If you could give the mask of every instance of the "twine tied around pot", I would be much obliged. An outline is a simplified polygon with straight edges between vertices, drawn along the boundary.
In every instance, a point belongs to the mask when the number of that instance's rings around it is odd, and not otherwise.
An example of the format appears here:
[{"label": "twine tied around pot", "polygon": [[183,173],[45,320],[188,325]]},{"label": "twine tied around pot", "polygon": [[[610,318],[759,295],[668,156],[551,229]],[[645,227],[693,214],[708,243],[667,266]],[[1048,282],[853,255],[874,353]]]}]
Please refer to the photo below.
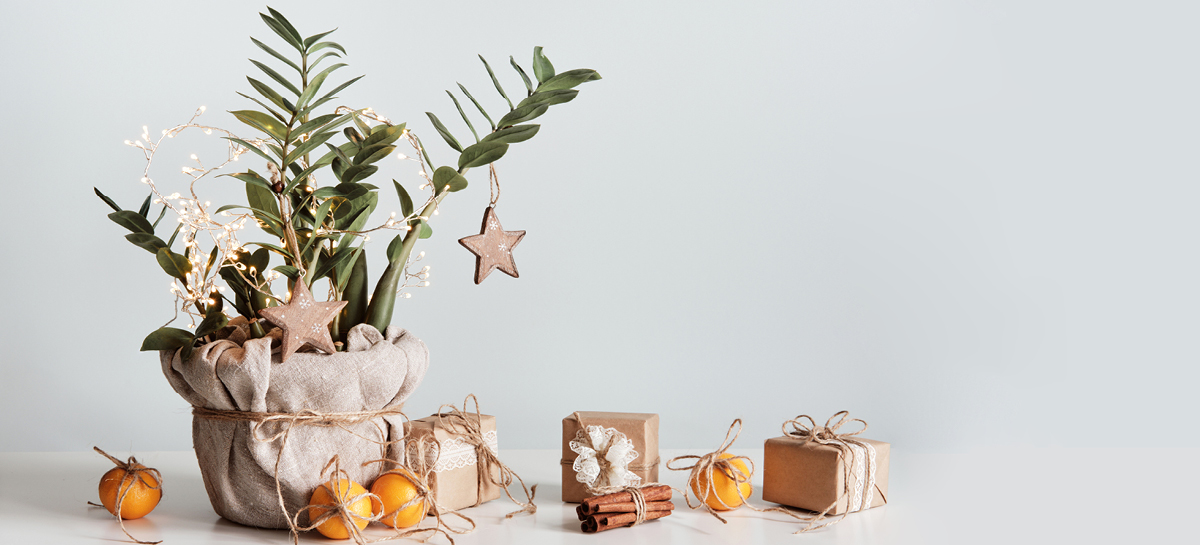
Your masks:
[{"label": "twine tied around pot", "polygon": [[[522,513],[535,514],[537,507],[534,502],[537,486],[527,487],[522,479],[509,467],[501,461],[496,453],[489,448],[480,424],[481,414],[478,400],[474,394],[470,394],[464,399],[463,411],[451,404],[441,405],[437,415],[439,424],[448,431],[460,436],[475,449],[477,473],[477,487],[482,488],[486,482],[490,482],[500,487],[514,504],[518,505],[520,509],[507,514],[506,519]],[[515,479],[520,483],[526,496],[527,502],[518,501],[508,489]],[[474,402],[475,409],[473,413],[467,412],[468,402]],[[477,496],[476,506],[482,503],[482,498]],[[497,471],[497,477],[493,478],[492,473],[494,467]],[[474,413],[474,419],[467,416]]]},{"label": "twine tied around pot", "polygon": [[[400,416],[407,419],[400,406],[387,407],[378,410],[353,412],[325,413],[309,410],[305,410],[294,413],[259,412],[219,410],[193,406],[193,416],[218,421],[253,422],[251,435],[256,441],[270,443],[278,440],[280,443],[274,467],[274,478],[278,503],[291,532],[294,543],[298,543],[298,532],[308,528],[301,528],[297,522],[299,515],[306,510],[301,508],[294,516],[289,516],[285,503],[279,475],[280,464],[292,430],[300,426],[337,427],[357,437],[379,445],[383,449],[404,439],[389,441],[364,437],[346,426],[370,421],[374,424],[382,437],[386,437],[386,433],[373,419],[384,416]],[[283,428],[264,438],[260,433],[264,426],[270,424],[278,424]],[[335,464],[335,472],[343,472],[339,465]],[[328,463],[322,473],[330,468]]]},{"label": "twine tied around pot", "polygon": [[[119,468],[125,472],[118,487],[118,495],[115,506],[116,511],[114,515],[118,521],[121,529],[132,542],[144,545],[157,545],[163,541],[144,541],[134,538],[124,526],[121,514],[122,505],[127,495],[132,488],[135,481],[139,481],[152,490],[162,490],[162,475],[157,469],[141,466],[134,456],[130,456],[127,461],[122,461],[110,455],[98,447],[93,446],[94,450],[111,461]],[[145,479],[148,474],[157,484],[152,485]],[[88,504],[95,507],[106,507],[89,501]]]},{"label": "twine tied around pot", "polygon": [[[850,494],[851,472],[857,463],[855,446],[866,449],[870,446],[855,438],[867,429],[868,425],[864,420],[856,418],[850,419],[848,411],[843,410],[832,415],[823,426],[818,426],[813,418],[807,415],[800,415],[782,424],[783,433],[790,437],[803,440],[805,445],[814,443],[833,447],[837,449],[837,454],[842,467],[843,490],[831,504],[808,521],[808,525],[795,533],[802,533],[836,524],[852,511],[848,510],[837,518],[818,524],[827,517],[828,512],[833,509]],[[854,431],[840,432],[842,426],[856,422],[861,424],[861,428]],[[875,470],[873,457],[868,457],[866,470],[868,475],[873,475]],[[887,502],[886,495],[875,484],[875,491]]]}]

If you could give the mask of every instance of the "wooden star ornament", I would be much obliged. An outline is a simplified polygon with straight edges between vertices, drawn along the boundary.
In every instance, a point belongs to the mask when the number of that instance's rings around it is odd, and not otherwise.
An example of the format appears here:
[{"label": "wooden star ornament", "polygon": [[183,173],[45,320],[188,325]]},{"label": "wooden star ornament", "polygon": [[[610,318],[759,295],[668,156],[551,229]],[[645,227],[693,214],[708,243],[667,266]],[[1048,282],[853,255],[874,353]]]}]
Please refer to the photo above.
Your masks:
[{"label": "wooden star ornament", "polygon": [[526,231],[504,231],[492,205],[485,210],[481,230],[481,234],[465,237],[459,240],[462,245],[477,256],[475,283],[479,284],[490,274],[492,270],[497,269],[515,278],[519,276],[512,254],[512,251],[525,235]]},{"label": "wooden star ornament", "polygon": [[285,361],[303,345],[311,345],[329,354],[336,352],[329,330],[329,325],[336,315],[347,303],[346,301],[326,302],[316,302],[305,282],[301,279],[295,283],[292,295],[286,305],[266,308],[259,311],[260,316],[283,331],[281,361]]}]

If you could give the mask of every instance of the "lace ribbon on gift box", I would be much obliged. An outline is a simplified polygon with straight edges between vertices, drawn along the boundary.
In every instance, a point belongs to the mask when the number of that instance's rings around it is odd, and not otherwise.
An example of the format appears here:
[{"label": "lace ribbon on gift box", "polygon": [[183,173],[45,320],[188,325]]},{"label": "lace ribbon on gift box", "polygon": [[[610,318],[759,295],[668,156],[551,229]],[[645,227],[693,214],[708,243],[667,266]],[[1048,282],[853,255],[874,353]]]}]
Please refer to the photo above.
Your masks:
[{"label": "lace ribbon on gift box", "polygon": [[[478,457],[475,446],[464,437],[458,436],[434,444],[427,448],[425,454],[426,464],[433,467],[434,472],[445,472],[477,465]],[[496,431],[492,430],[482,434],[487,448],[498,455],[498,440]],[[416,456],[414,444],[407,449],[409,456]]]},{"label": "lace ribbon on gift box", "polygon": [[576,474],[576,479],[590,489],[605,489],[613,487],[634,487],[640,484],[641,478],[629,469],[630,463],[639,456],[632,441],[620,431],[595,425],[589,425],[578,431],[575,440],[569,441],[569,448],[578,455],[572,466]]}]

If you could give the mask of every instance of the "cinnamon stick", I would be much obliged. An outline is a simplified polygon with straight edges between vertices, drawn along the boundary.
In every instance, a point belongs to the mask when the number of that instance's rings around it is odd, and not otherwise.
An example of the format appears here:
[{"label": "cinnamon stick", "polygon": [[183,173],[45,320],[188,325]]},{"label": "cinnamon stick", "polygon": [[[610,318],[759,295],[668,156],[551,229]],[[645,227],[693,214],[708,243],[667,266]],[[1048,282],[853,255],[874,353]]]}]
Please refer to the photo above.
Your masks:
[{"label": "cinnamon stick", "polygon": [[[577,515],[580,521],[585,520],[589,515],[593,515],[601,513],[636,513],[636,504],[631,502],[629,503],[612,503],[599,505],[595,506],[597,512],[591,513],[584,512],[584,505],[577,506]],[[674,504],[669,501],[646,502],[646,511],[669,511],[675,508]]]},{"label": "cinnamon stick", "polygon": [[[596,533],[611,529],[632,525],[637,518],[635,513],[603,513],[599,514],[587,516],[582,523],[581,527],[584,533]],[[662,511],[647,511],[645,514],[645,520],[649,521],[670,515],[673,511],[667,510]]]},{"label": "cinnamon stick", "polygon": [[[591,497],[581,501],[581,507],[584,515],[589,515],[598,513],[597,506],[601,505],[617,503],[633,503],[633,498],[630,492],[623,491],[605,495]],[[666,485],[644,487],[640,489],[646,502],[668,501],[671,499],[672,489]]]}]

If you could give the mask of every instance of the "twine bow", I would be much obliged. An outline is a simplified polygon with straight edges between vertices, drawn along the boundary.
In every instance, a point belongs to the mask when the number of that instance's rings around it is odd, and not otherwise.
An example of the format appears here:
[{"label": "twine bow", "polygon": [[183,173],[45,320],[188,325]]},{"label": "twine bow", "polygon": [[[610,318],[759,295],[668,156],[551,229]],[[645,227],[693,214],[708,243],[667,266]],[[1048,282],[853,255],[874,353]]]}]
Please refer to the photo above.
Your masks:
[{"label": "twine bow", "polygon": [[[423,533],[429,534],[420,540],[426,541],[439,533],[446,537],[450,544],[454,545],[454,540],[451,534],[469,534],[476,528],[475,522],[470,518],[457,512],[447,510],[437,503],[428,484],[436,464],[436,457],[432,463],[427,463],[427,453],[441,453],[440,443],[432,437],[424,436],[409,445],[412,456],[407,457],[410,461],[408,467],[389,459],[383,459],[366,462],[364,466],[376,463],[391,464],[394,468],[379,475],[396,474],[403,476],[413,484],[417,492],[414,497],[392,511],[380,514],[382,520],[392,517],[393,521],[400,513],[413,506],[420,504],[434,515],[436,522],[434,527],[415,528],[402,531],[397,527],[395,534],[386,539],[414,537]],[[443,520],[443,516],[453,514],[470,524],[470,528],[454,528]]]},{"label": "twine bow", "polygon": [[[820,524],[819,522],[826,519],[828,512],[835,508],[841,501],[849,495],[852,478],[851,470],[857,464],[855,447],[867,448],[866,444],[855,438],[867,429],[868,425],[864,420],[856,418],[850,420],[848,411],[843,410],[832,415],[823,426],[818,426],[813,418],[807,415],[800,415],[786,422],[782,426],[784,435],[802,440],[805,446],[813,443],[831,446],[837,449],[837,454],[843,470],[843,490],[831,504],[814,517],[808,520],[808,525],[795,533],[802,533],[836,524],[852,511],[848,510],[839,517]],[[843,426],[856,422],[862,425],[861,429],[845,432],[838,432]],[[868,472],[873,473],[875,469],[868,458]],[[886,502],[886,497],[876,485],[876,490]]]},{"label": "twine bow", "polygon": [[[122,530],[129,539],[136,543],[146,545],[157,545],[163,541],[142,541],[133,537],[124,526],[121,511],[123,503],[127,495],[132,488],[135,481],[139,481],[151,490],[162,490],[162,475],[157,469],[145,467],[138,463],[135,457],[131,456],[124,462],[110,455],[94,445],[94,450],[111,461],[119,468],[125,472],[118,487],[119,494],[116,500],[114,515],[117,519]],[[149,476],[156,484],[152,485],[145,477]],[[104,506],[88,501],[89,505],[100,507]]]},{"label": "twine bow", "polygon": [[[441,405],[437,416],[439,424],[448,431],[460,436],[475,449],[477,473],[477,489],[480,490],[489,482],[500,487],[514,504],[521,508],[505,515],[507,519],[521,513],[535,514],[537,507],[534,502],[537,486],[527,487],[522,479],[510,468],[500,460],[497,454],[488,445],[481,427],[481,414],[478,400],[473,393],[464,398],[463,411],[452,405]],[[508,489],[515,479],[520,483],[526,496],[527,502],[518,501]],[[474,413],[466,412],[468,403],[473,401],[475,406]],[[474,506],[478,506],[484,501],[480,493]],[[497,476],[493,477],[492,472],[495,468]],[[475,418],[469,418],[472,413]]]},{"label": "twine bow", "polygon": [[[310,504],[300,509],[288,522],[294,530],[305,531],[312,530],[335,518],[340,520],[354,542],[361,545],[369,542],[363,535],[357,523],[359,521],[366,523],[380,520],[384,513],[373,513],[369,516],[362,516],[349,507],[362,500],[367,499],[382,502],[378,496],[368,491],[348,498],[349,490],[342,490],[343,479],[347,486],[352,482],[348,473],[340,467],[339,457],[335,454],[322,470],[322,474],[328,473],[328,478],[318,488],[326,491],[333,500],[334,504]],[[311,514],[314,509],[323,509],[322,513],[314,519],[310,516],[309,525],[301,527],[299,520],[301,514],[307,512]],[[292,535],[294,543],[298,544],[298,534],[294,531]]]},{"label": "twine bow", "polygon": [[[719,472],[734,482],[734,487],[742,501],[741,505],[746,505],[753,509],[746,501],[748,498],[742,495],[740,484],[749,483],[754,469],[753,461],[745,456],[733,456],[722,458],[740,435],[742,424],[741,418],[733,420],[724,440],[718,449],[705,455],[686,455],[673,458],[667,462],[666,467],[670,470],[680,471],[689,470],[688,484],[695,484],[702,481],[706,483],[703,497],[714,498],[728,511],[739,507],[726,504],[715,489],[713,476],[715,472]],[[682,493],[689,508],[694,509],[701,507],[723,523],[728,523],[697,493],[698,505],[692,505],[690,494],[692,486],[687,486]],[[743,459],[750,467],[750,473],[745,472],[731,462]],[[679,467],[672,467],[672,463],[692,459],[696,461],[690,465]]]}]

